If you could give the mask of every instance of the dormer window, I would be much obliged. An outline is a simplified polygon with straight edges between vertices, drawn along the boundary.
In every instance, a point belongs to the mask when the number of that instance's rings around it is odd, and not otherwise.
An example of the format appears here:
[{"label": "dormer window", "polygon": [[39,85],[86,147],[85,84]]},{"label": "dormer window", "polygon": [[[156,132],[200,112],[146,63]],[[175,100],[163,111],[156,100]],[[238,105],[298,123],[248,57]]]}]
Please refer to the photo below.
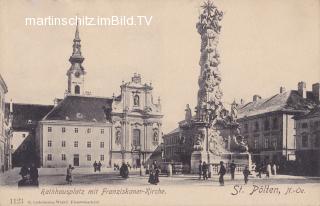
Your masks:
[{"label": "dormer window", "polygon": [[134,106],[139,106],[140,104],[139,95],[135,94],[137,95],[134,95]]}]

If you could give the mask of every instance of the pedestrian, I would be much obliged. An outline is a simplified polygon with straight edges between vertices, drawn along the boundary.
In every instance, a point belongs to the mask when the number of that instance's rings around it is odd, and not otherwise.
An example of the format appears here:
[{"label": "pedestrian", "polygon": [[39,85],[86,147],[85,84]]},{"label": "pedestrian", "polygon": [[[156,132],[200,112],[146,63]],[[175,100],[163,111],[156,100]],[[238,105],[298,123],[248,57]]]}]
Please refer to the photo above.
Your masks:
[{"label": "pedestrian", "polygon": [[258,172],[258,173],[257,177],[261,178],[262,173],[263,169],[263,165],[264,164],[260,163],[257,168]]},{"label": "pedestrian", "polygon": [[153,167],[154,173],[154,183],[156,186],[159,182],[159,177],[160,169],[158,165],[157,164],[156,160],[154,160],[152,167]]},{"label": "pedestrian", "polygon": [[34,186],[39,186],[38,177],[39,177],[38,172],[38,170],[34,163],[33,163],[30,168],[30,176],[31,184]]},{"label": "pedestrian", "polygon": [[250,172],[247,165],[246,167],[245,165],[245,169],[243,170],[244,180],[246,185],[248,181],[248,177],[250,173]]},{"label": "pedestrian", "polygon": [[199,180],[201,180],[202,174],[203,173],[202,168],[202,162],[200,159],[199,164]]},{"label": "pedestrian", "polygon": [[223,161],[220,161],[220,168],[218,174],[219,176],[220,174],[219,179],[220,186],[224,186],[224,176],[226,172],[226,169],[224,165]]},{"label": "pedestrian", "polygon": [[[131,166],[128,161],[127,164],[128,170],[130,168],[131,171]],[[140,166],[141,168],[141,165]]]},{"label": "pedestrian", "polygon": [[203,175],[203,179],[206,180],[208,179],[208,174],[207,176],[208,170],[208,168],[206,163],[204,160],[202,167]]},{"label": "pedestrian", "polygon": [[97,163],[97,168],[100,173],[101,171],[101,169],[102,165],[100,160],[98,164]]},{"label": "pedestrian", "polygon": [[267,164],[266,173],[266,177],[268,177],[269,179],[271,172],[271,167],[270,163]]},{"label": "pedestrian", "polygon": [[67,169],[67,171],[66,180],[69,185],[71,185],[72,181],[72,170],[75,168],[71,166],[71,163]]},{"label": "pedestrian", "polygon": [[94,171],[95,173],[97,170],[97,162],[95,161],[93,165]]},{"label": "pedestrian", "polygon": [[27,166],[25,165],[24,164],[21,168],[19,175],[20,174],[23,180],[25,176],[26,178],[29,173],[30,172]]},{"label": "pedestrian", "polygon": [[232,160],[232,164],[231,162],[230,166],[231,180],[234,180],[234,178],[236,166],[234,162],[234,160]]},{"label": "pedestrian", "polygon": [[277,175],[277,166],[275,162],[273,165],[274,176],[275,175]]},{"label": "pedestrian", "polygon": [[125,178],[128,178],[129,172],[127,164],[126,165],[123,161],[121,168],[120,166],[120,174],[123,178],[127,179]]}]

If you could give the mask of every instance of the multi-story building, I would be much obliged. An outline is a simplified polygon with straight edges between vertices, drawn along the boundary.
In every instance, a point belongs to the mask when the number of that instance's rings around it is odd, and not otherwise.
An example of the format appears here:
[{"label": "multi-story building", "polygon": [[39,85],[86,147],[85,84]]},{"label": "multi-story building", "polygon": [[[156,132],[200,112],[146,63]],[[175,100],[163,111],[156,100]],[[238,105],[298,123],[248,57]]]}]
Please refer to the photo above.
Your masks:
[{"label": "multi-story building", "polygon": [[294,117],[296,121],[295,127],[296,131],[295,135],[296,139],[296,157],[297,167],[296,167],[298,174],[307,175],[313,175],[320,176],[320,104],[307,114]]},{"label": "multi-story building", "polygon": [[52,110],[53,105],[24,104],[20,103],[14,103],[10,102],[5,104],[5,114],[7,118],[10,122],[10,134],[11,138],[10,145],[10,149],[12,156],[12,166],[15,167],[21,166],[25,164],[29,165],[34,162],[38,164],[38,161],[36,161],[35,144],[35,140],[36,130],[38,123],[48,112]]},{"label": "multi-story building", "polygon": [[181,128],[177,128],[168,133],[163,136],[164,148],[164,153],[165,161],[169,161],[167,162],[174,161],[181,161],[184,149],[183,145],[181,144],[180,129]]},{"label": "multi-story building", "polygon": [[138,167],[150,159],[153,152],[159,147],[162,137],[162,119],[160,99],[154,102],[153,97],[153,88],[151,84],[143,83],[139,74],[134,74],[130,82],[123,82],[121,86],[121,94],[116,97],[95,97],[87,94],[84,89],[86,72],[82,64],[84,58],[81,53],[81,48],[78,27],[77,27],[74,40],[73,48],[73,52],[69,60],[71,64],[71,66],[67,73],[68,79],[66,94],[63,100],[57,98],[54,108],[41,120],[37,126],[36,134],[36,152],[40,161],[40,165],[44,167],[64,167],[70,164],[74,166],[91,167],[94,161],[101,161],[102,165],[106,166],[110,166],[127,162]]},{"label": "multi-story building", "polygon": [[[238,121],[240,124],[242,134],[248,142],[249,150],[252,154],[252,158],[254,162],[259,163],[266,161],[270,161],[278,163],[281,161],[295,160],[296,142],[294,134],[295,120],[292,118],[296,115],[307,113],[312,108],[319,97],[319,91],[314,90],[311,92],[306,92],[306,84],[303,82],[299,82],[298,86],[298,90],[291,90],[287,91],[282,87],[280,88],[280,92],[271,97],[262,99],[259,95],[254,95],[252,102],[245,104],[239,105],[238,110]],[[314,87],[319,84],[314,84],[313,87]]]},{"label": "multi-story building", "polygon": [[5,129],[6,128],[5,115],[5,95],[8,91],[6,84],[1,75],[0,76],[0,168],[2,172],[3,172],[9,168],[10,166],[10,154],[8,149],[8,145],[9,140],[7,137]]}]

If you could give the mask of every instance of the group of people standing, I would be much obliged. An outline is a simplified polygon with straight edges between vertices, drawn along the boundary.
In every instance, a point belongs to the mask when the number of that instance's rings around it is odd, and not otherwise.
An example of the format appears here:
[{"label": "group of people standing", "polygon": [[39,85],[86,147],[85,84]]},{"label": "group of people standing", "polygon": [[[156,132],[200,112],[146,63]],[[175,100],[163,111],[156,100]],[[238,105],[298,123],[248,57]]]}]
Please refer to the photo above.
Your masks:
[{"label": "group of people standing", "polygon": [[101,169],[102,165],[100,161],[99,162],[98,164],[96,161],[95,161],[93,165],[94,171],[94,172],[98,171],[101,172]]},{"label": "group of people standing", "polygon": [[267,178],[269,178],[271,174],[272,175],[277,175],[277,167],[276,163],[273,163],[271,166],[271,163],[266,163],[268,164],[261,163],[263,164],[258,165],[256,169],[258,173],[257,176],[257,177],[261,178],[262,177],[262,173],[265,173]]},{"label": "group of people standing", "polygon": [[39,186],[38,178],[39,176],[37,166],[36,168],[35,164],[31,164],[31,168],[30,166],[29,168],[25,165],[22,166],[19,174],[20,174],[22,178],[18,183],[18,187],[25,186]]},{"label": "group of people standing", "polygon": [[[199,170],[199,179],[202,179],[202,176],[204,180],[209,179],[207,178],[212,176],[211,175],[212,165],[205,163],[207,162],[202,162],[200,159]],[[219,182],[221,186],[224,186],[224,175],[226,174],[227,170],[225,166],[223,161],[220,161],[219,165],[219,169],[218,173],[219,177]],[[234,180],[236,168],[236,164],[232,161],[229,166],[231,176],[231,180]],[[246,166],[243,171],[244,178],[245,184],[247,184],[249,175],[250,175],[250,170],[249,172],[248,166]]]}]

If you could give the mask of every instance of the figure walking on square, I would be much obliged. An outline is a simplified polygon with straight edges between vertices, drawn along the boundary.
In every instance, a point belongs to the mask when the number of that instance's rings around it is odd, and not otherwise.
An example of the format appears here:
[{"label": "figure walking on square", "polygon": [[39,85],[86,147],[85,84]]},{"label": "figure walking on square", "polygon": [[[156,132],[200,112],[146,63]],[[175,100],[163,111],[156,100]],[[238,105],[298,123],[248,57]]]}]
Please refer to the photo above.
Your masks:
[{"label": "figure walking on square", "polygon": [[202,162],[200,159],[199,164],[199,180],[201,180],[203,171],[202,170]]},{"label": "figure walking on square", "polygon": [[123,161],[121,168],[120,166],[120,175],[124,178],[126,179],[127,177],[128,179],[129,171],[127,164],[126,165]]},{"label": "figure walking on square", "polygon": [[71,163],[67,169],[67,173],[66,178],[67,183],[70,185],[72,184],[72,170],[75,168],[71,166]]},{"label": "figure walking on square", "polygon": [[234,160],[232,160],[232,164],[231,162],[230,166],[231,180],[234,180],[234,178],[236,166],[234,162]]},{"label": "figure walking on square", "polygon": [[226,172],[226,169],[224,165],[223,161],[220,161],[220,168],[218,174],[219,176],[220,174],[219,179],[220,186],[224,186],[224,176]]},{"label": "figure walking on square", "polygon": [[277,166],[275,162],[273,165],[274,176],[275,175],[277,175]]},{"label": "figure walking on square", "polygon": [[250,172],[247,165],[243,171],[244,179],[246,185],[248,181],[248,177],[250,174]]},{"label": "figure walking on square", "polygon": [[95,161],[93,165],[94,171],[95,173],[97,170],[97,162]]},{"label": "figure walking on square", "polygon": [[100,173],[101,171],[101,169],[102,165],[100,160],[98,164],[97,163],[97,168]]},{"label": "figure walking on square", "polygon": [[270,163],[267,164],[266,173],[266,177],[268,177],[269,179],[271,172],[271,167]]},{"label": "figure walking on square", "polygon": [[34,186],[38,186],[39,184],[38,179],[39,175],[38,174],[38,170],[34,163],[33,163],[30,168],[30,176],[31,184]]},{"label": "figure walking on square", "polygon": [[208,167],[206,163],[207,162],[203,162],[202,168],[203,174],[203,179],[206,180],[208,179]]}]

